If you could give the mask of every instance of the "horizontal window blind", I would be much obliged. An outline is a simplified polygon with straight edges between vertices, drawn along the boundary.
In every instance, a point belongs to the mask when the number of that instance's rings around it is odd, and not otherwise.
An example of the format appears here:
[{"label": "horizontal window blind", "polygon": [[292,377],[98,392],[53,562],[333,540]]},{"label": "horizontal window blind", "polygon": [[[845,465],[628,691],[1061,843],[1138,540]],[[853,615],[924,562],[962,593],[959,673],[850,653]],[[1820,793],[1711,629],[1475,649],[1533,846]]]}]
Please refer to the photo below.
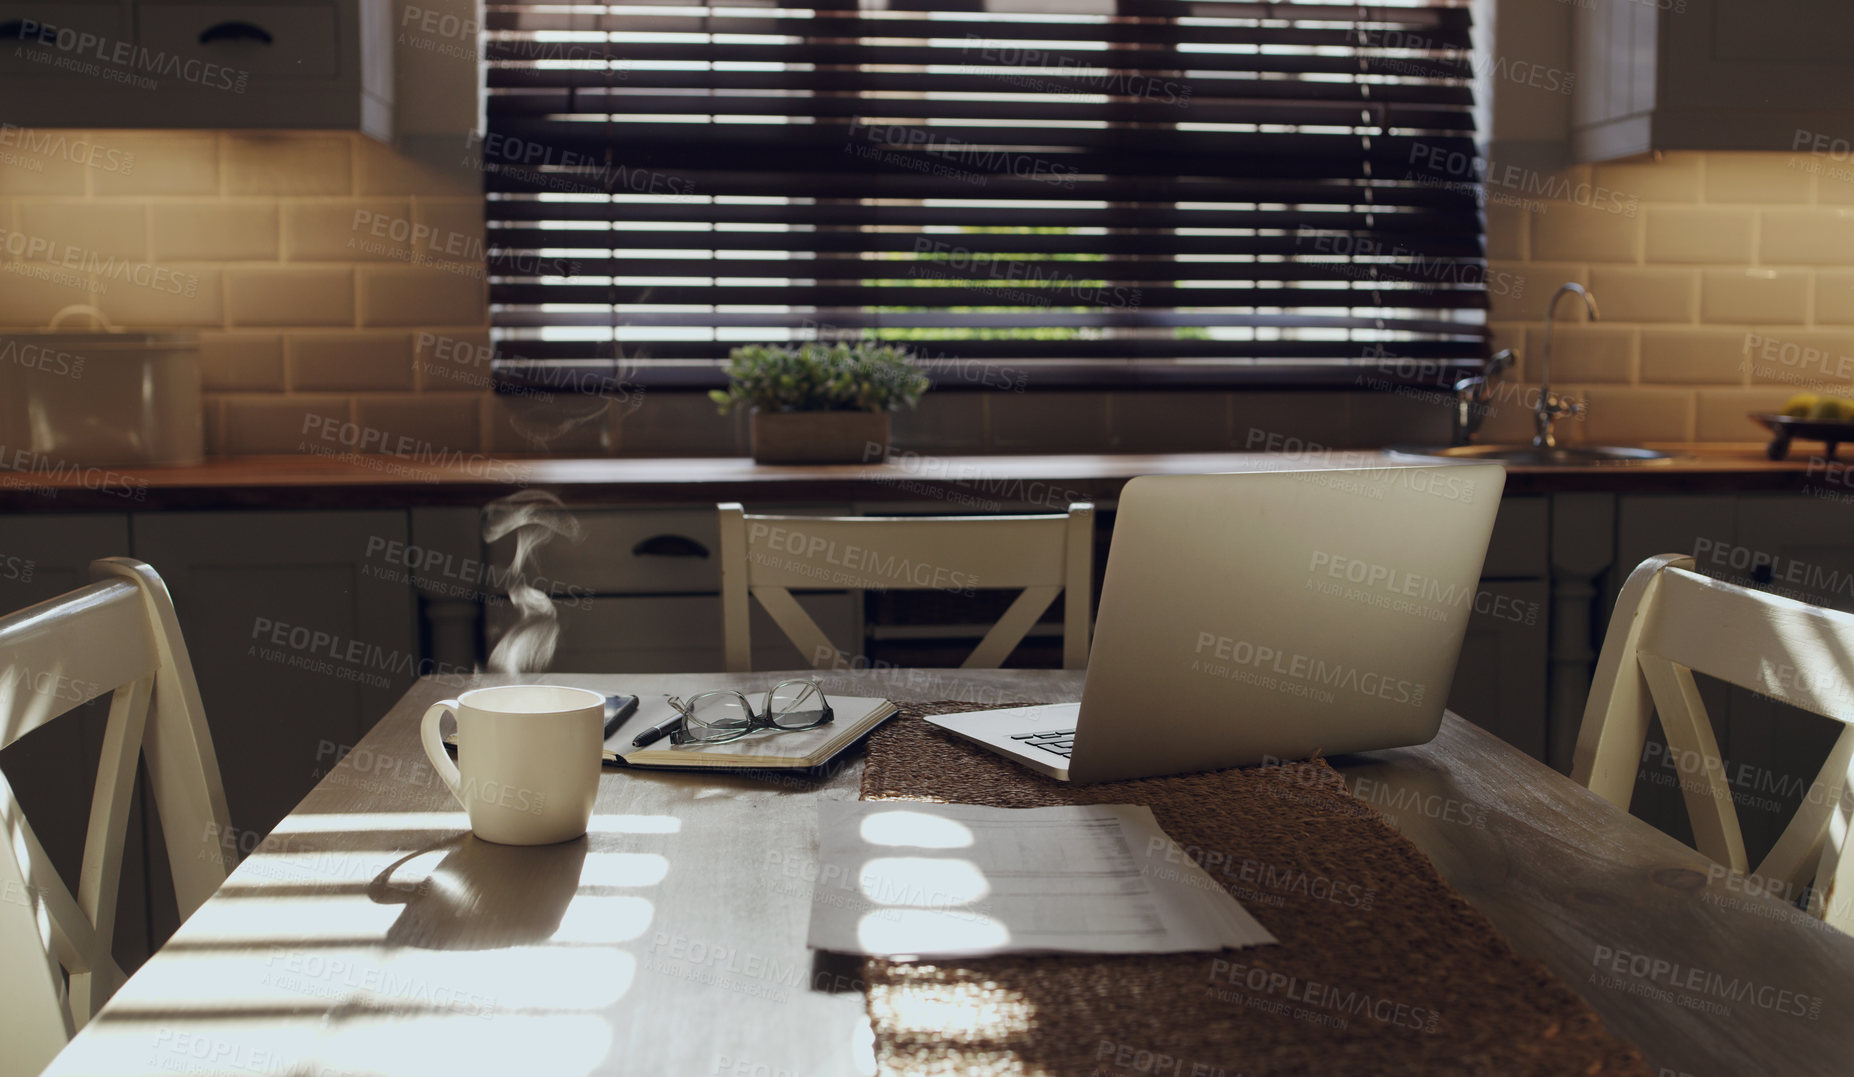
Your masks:
[{"label": "horizontal window blind", "polygon": [[715,368],[741,342],[865,338],[904,341],[931,359],[1092,368],[1352,364],[1375,354],[1459,361],[1483,355],[1486,299],[1467,9],[1423,2],[1397,6],[1166,0],[864,0],[865,8],[796,7],[780,0],[586,5],[490,0],[486,11],[487,127],[474,144],[486,177],[491,308],[501,369]]}]

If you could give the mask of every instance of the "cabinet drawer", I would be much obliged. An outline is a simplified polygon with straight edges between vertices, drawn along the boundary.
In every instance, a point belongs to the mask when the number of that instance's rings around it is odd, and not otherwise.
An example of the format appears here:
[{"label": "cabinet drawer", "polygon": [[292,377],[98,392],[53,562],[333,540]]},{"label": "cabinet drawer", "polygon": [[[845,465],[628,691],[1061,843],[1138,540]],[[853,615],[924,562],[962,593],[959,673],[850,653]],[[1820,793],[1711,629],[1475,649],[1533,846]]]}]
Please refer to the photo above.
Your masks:
[{"label": "cabinet drawer", "polygon": [[[558,648],[549,669],[556,672],[621,673],[717,671],[723,667],[721,601],[718,595],[700,596],[654,596],[594,598],[577,605],[558,607],[561,631]],[[850,653],[857,653],[855,596],[841,592],[799,595],[798,600],[835,644]],[[754,602],[751,616],[752,663],[755,670],[808,668],[811,664],[785,637],[764,611]],[[513,607],[501,602],[489,608],[488,636],[493,645],[515,618]]]},{"label": "cabinet drawer", "polygon": [[[254,80],[287,79],[332,79],[340,73],[341,49],[336,8],[329,2],[233,4],[144,3],[138,6],[139,42],[153,55],[176,58],[181,71],[198,70],[209,64],[230,71],[234,81],[247,73]],[[210,88],[228,88],[204,77],[188,80]]]},{"label": "cabinet drawer", "polygon": [[97,79],[100,69],[130,71],[134,64],[111,60],[120,50],[132,50],[132,36],[127,4],[111,0],[41,0],[34,2],[0,2],[0,74],[53,78]]},{"label": "cabinet drawer", "polygon": [[1483,578],[1496,579],[1543,578],[1549,574],[1549,513],[1547,499],[1543,497],[1508,497],[1503,499],[1497,514],[1482,572]]},{"label": "cabinet drawer", "polygon": [[[582,530],[578,542],[558,538],[535,551],[531,577],[541,576],[581,590],[573,592],[655,594],[720,592],[718,522],[714,509],[576,511]],[[489,546],[492,562],[500,569],[506,569],[515,549],[514,537],[505,537]]]}]

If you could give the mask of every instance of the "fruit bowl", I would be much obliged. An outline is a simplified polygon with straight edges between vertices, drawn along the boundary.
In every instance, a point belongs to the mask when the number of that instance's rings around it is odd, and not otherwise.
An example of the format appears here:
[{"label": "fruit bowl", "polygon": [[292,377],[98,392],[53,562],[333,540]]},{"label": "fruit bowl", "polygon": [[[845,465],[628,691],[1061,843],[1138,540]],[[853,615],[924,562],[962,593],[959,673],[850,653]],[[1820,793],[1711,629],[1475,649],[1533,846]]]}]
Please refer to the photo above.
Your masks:
[{"label": "fruit bowl", "polygon": [[1792,439],[1820,440],[1826,443],[1826,456],[1833,459],[1839,442],[1854,441],[1854,421],[1839,421],[1803,418],[1773,413],[1755,413],[1750,413],[1750,418],[1762,425],[1772,433],[1772,439],[1767,446],[1767,457],[1773,461],[1786,458]]}]

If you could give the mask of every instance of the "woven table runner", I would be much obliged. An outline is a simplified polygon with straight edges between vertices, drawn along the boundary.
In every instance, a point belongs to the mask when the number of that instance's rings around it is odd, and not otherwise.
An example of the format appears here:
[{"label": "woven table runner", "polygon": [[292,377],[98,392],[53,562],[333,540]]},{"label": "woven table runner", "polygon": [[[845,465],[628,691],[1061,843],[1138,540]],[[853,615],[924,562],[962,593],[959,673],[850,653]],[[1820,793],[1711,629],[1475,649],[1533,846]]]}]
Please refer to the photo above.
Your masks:
[{"label": "woven table runner", "polygon": [[1218,953],[1116,956],[1001,956],[932,964],[869,959],[864,970],[881,1074],[1072,1074],[1096,1077],[1203,1077],[1444,1075],[1652,1075],[1636,1049],[1608,1032],[1594,1011],[1541,964],[1518,955],[1493,926],[1444,881],[1424,854],[1348,791],[1340,775],[1323,761],[1080,786],[1050,780],[917,720],[920,714],[972,710],[973,703],[916,703],[870,736],[862,799],[909,799],[1014,807],[1109,803],[1148,804],[1163,829],[1279,939],[1281,944]]}]

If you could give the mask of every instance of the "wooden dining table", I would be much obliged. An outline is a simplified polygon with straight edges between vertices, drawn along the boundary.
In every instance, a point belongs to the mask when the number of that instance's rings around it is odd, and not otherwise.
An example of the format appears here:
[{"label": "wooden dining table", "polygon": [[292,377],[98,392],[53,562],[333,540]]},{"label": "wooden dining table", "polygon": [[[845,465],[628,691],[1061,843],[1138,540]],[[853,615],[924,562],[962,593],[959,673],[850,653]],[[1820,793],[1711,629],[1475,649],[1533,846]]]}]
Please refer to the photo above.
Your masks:
[{"label": "wooden dining table", "polygon": [[[188,1073],[581,1077],[609,1073],[730,1077],[828,1077],[875,1072],[858,961],[806,948],[819,801],[857,798],[861,757],[849,755],[822,777],[760,778],[720,774],[605,770],[588,836],[562,845],[522,848],[479,842],[420,749],[418,721],[429,704],[472,685],[426,678],[328,768],[318,785],[86,1027],[46,1072],[54,1076]],[[1332,760],[1354,790],[1431,858],[1443,876],[1523,954],[1543,963],[1591,1004],[1613,1032],[1638,1046],[1659,1077],[1844,1076],[1854,1069],[1854,940],[1721,872],[1708,860],[1451,713],[1432,743]],[[995,704],[1078,699],[1081,672],[889,670],[824,674],[831,694]],[[550,674],[526,678],[614,692],[687,694],[714,687],[763,688],[790,674],[786,673],[617,676]],[[1758,987],[1722,1017],[1656,986],[1653,962]],[[1777,1001],[1800,997],[1822,1003],[1813,1018]]]}]

